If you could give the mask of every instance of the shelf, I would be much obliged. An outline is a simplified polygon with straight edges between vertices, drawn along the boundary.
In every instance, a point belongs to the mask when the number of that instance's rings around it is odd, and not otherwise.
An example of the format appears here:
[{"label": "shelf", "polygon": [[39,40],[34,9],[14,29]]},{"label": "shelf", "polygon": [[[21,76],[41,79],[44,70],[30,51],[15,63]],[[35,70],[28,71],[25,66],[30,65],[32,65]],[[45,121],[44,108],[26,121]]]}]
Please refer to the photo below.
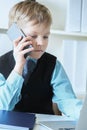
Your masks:
[{"label": "shelf", "polygon": [[51,34],[58,35],[58,37],[62,38],[63,39],[68,39],[81,40],[86,40],[87,42],[87,33],[75,32],[70,32],[58,30],[55,30],[51,29]]},{"label": "shelf", "polygon": [[7,30],[8,29],[0,28],[0,33],[2,34],[6,34]]}]

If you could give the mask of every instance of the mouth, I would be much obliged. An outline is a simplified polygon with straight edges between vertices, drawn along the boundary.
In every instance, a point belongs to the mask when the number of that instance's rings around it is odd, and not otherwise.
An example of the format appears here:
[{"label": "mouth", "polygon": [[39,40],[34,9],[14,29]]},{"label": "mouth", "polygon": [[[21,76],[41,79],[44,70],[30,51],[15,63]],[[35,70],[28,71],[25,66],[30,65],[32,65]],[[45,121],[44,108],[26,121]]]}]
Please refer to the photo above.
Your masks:
[{"label": "mouth", "polygon": [[34,50],[34,52],[43,52],[43,50]]}]

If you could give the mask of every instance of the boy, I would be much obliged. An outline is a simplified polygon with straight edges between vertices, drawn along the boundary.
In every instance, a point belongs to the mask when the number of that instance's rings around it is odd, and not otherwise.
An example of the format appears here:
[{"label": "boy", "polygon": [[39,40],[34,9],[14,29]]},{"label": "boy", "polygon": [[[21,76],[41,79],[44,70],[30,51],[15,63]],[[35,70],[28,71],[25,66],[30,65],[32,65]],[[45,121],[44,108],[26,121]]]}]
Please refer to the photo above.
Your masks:
[{"label": "boy", "polygon": [[[62,113],[66,115],[74,118],[78,118],[80,109],[81,109],[82,103],[82,102],[77,99],[72,89],[71,83],[70,82],[61,64],[57,59],[56,57],[50,54],[45,52],[46,49],[48,44],[48,39],[49,37],[52,20],[50,12],[45,6],[40,4],[40,3],[32,1],[30,2],[27,0],[18,3],[12,8],[9,14],[9,27],[15,22],[20,29],[22,29],[26,36],[25,38],[19,37],[13,41],[13,51],[11,51],[1,57],[0,58],[0,74],[1,72],[0,81],[0,109],[13,110],[22,111],[26,112],[54,114],[54,112],[52,106],[52,102],[57,103],[57,105],[59,109]],[[32,45],[32,47],[27,49],[23,49],[28,45]],[[29,72],[25,72],[27,67],[26,67],[28,63],[28,68]],[[30,53],[25,59],[25,54],[27,53],[30,52]]]}]

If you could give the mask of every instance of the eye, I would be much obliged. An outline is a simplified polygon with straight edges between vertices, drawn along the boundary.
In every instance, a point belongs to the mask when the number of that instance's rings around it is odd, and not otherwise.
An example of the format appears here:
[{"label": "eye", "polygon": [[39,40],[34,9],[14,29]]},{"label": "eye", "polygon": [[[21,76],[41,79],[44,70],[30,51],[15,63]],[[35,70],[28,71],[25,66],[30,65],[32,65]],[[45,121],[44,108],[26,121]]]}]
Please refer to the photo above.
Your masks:
[{"label": "eye", "polygon": [[47,39],[48,39],[48,36],[45,36],[42,38]]},{"label": "eye", "polygon": [[33,35],[32,38],[35,39],[37,38],[37,35]]}]

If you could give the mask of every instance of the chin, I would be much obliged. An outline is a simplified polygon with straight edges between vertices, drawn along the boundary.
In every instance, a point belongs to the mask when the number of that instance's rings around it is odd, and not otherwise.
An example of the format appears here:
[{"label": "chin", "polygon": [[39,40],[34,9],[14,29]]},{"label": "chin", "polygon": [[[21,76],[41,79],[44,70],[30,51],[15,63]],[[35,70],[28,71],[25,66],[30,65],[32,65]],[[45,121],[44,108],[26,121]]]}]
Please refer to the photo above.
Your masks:
[{"label": "chin", "polygon": [[41,58],[41,57],[44,53],[45,52],[40,53],[36,52],[34,52],[30,54],[31,57],[35,59],[37,59]]}]

